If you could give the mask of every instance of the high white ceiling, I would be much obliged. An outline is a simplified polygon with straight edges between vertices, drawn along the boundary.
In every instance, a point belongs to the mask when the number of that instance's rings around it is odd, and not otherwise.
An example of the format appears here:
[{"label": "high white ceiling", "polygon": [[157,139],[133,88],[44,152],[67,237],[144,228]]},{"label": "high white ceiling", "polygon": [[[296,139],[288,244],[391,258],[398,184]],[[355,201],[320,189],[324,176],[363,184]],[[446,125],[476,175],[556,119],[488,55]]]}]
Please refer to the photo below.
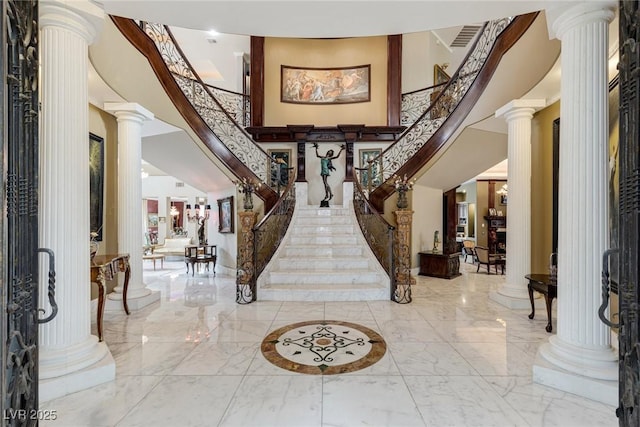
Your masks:
[{"label": "high white ceiling", "polygon": [[221,33],[256,36],[325,38],[401,34],[455,26],[484,21],[500,17],[513,16],[543,9],[552,4],[568,3],[567,1],[551,0],[479,0],[373,1],[369,0],[331,1],[305,0],[270,1],[265,0],[253,1],[244,0],[224,1],[220,0],[200,1],[140,0],[102,0],[106,13],[137,19],[142,19],[174,26],[203,30],[215,30]]}]

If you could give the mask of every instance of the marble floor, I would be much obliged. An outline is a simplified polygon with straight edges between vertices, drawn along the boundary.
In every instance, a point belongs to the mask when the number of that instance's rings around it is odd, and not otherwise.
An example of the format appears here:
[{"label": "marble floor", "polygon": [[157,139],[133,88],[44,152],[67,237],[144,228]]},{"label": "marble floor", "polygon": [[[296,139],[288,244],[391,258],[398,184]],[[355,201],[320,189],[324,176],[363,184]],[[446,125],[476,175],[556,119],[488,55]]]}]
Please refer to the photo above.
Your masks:
[{"label": "marble floor", "polygon": [[[153,271],[152,264],[145,263],[145,281],[150,289],[161,291],[161,302],[127,316],[119,312],[105,313],[105,339],[115,359],[117,374],[115,381],[41,404],[41,409],[56,410],[58,419],[40,424],[58,427],[85,426],[293,426],[297,427],[330,426],[618,426],[614,407],[532,383],[532,366],[538,346],[548,340],[542,299],[534,321],[527,318],[529,310],[510,310],[489,300],[488,293],[503,284],[506,276],[477,273],[474,265],[462,263],[463,275],[453,280],[418,277],[411,304],[401,305],[387,301],[363,302],[257,302],[246,306],[235,304],[235,278],[204,274],[187,276],[182,262],[165,262],[163,270]],[[378,362],[353,372],[334,375],[313,375],[288,371],[269,362],[261,353],[261,341],[272,332],[293,323],[326,319],[354,323],[379,333],[386,343],[386,352]]]}]

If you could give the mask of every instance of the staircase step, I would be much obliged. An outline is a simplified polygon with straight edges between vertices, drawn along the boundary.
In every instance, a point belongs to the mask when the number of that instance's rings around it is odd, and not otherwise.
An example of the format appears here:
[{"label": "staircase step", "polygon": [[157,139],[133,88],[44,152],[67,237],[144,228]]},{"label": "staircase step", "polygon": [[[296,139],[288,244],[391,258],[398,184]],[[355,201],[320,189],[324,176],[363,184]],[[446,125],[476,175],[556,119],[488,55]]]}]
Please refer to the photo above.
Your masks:
[{"label": "staircase step", "polygon": [[308,256],[347,257],[360,256],[363,252],[363,248],[357,245],[289,245],[284,248],[283,256],[288,257],[293,257],[297,256],[299,257]]},{"label": "staircase step", "polygon": [[318,270],[339,270],[347,273],[351,270],[368,270],[370,265],[368,259],[364,257],[349,257],[339,258],[311,256],[299,257],[282,257],[278,259],[278,269],[274,271],[293,271],[304,270],[308,272],[314,272]]},{"label": "staircase step", "polygon": [[333,225],[352,224],[352,220],[350,216],[342,215],[324,216],[317,215],[313,216],[304,217],[300,225]]},{"label": "staircase step", "polygon": [[300,207],[296,208],[299,217],[314,217],[321,216],[319,217],[338,216],[350,216],[350,212],[349,209],[340,207],[341,208],[320,208],[311,206],[309,207]]},{"label": "staircase step", "polygon": [[335,225],[298,225],[294,226],[292,231],[292,235],[316,235],[320,236],[331,235],[353,235],[354,231],[353,225],[349,224],[339,224]]},{"label": "staircase step", "polygon": [[327,234],[326,236],[310,235],[309,236],[303,235],[291,235],[290,239],[290,243],[294,245],[314,245],[312,244],[321,245],[357,245],[357,239],[355,235],[335,235]]},{"label": "staircase step", "polygon": [[364,270],[352,270],[346,271],[324,270],[304,271],[270,271],[267,284],[295,284],[307,286],[307,284],[320,283],[337,285],[352,284],[366,284],[377,283],[382,280],[381,275],[374,271]]},{"label": "staircase step", "polygon": [[266,285],[258,290],[258,299],[263,300],[288,301],[359,301],[390,300],[389,287],[379,283],[366,285],[343,285],[339,286],[315,283],[317,284],[308,284],[303,287],[296,285]]}]

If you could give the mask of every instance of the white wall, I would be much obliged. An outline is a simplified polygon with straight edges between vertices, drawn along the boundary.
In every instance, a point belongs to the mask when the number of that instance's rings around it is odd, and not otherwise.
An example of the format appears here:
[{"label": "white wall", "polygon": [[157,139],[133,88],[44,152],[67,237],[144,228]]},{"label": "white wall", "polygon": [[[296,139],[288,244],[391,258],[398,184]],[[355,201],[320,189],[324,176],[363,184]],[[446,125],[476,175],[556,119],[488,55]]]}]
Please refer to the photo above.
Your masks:
[{"label": "white wall", "polygon": [[[442,217],[442,213],[443,195],[442,190],[435,189],[420,185],[415,185],[412,191],[412,203],[411,207],[414,211],[412,231],[412,246],[411,250],[412,256],[411,266],[415,267],[419,265],[419,260],[418,253],[422,251],[431,250],[433,247],[433,241],[434,233],[437,229],[440,233],[440,241],[443,242]],[[442,251],[442,242],[439,247]]]},{"label": "white wall", "polygon": [[[237,241],[239,222],[238,221],[238,206],[242,206],[242,200],[239,196],[244,196],[237,193],[236,187],[232,186],[222,191],[213,193],[208,193],[207,196],[212,208],[212,213],[207,225],[207,235],[208,243],[217,246],[217,252],[216,273],[235,276],[238,244]],[[217,200],[225,198],[230,196],[234,196],[234,222],[233,233],[220,233],[218,230],[219,224],[218,205]],[[257,201],[257,197],[254,196],[254,205]]]},{"label": "white wall", "polygon": [[[206,198],[207,194],[197,189],[186,184],[182,187],[176,187],[176,182],[180,181],[173,176],[149,176],[142,180],[142,199],[158,199],[158,217],[166,217],[166,223],[158,223],[158,242],[162,244],[171,231],[171,218],[169,214],[171,199],[179,199],[194,206],[196,197]],[[187,226],[188,236],[193,239],[193,243],[197,243],[197,223],[187,222]],[[212,209],[212,215],[217,212],[217,206],[210,202]],[[143,218],[144,223],[146,224],[146,218]],[[205,232],[211,233],[210,229]]]}]

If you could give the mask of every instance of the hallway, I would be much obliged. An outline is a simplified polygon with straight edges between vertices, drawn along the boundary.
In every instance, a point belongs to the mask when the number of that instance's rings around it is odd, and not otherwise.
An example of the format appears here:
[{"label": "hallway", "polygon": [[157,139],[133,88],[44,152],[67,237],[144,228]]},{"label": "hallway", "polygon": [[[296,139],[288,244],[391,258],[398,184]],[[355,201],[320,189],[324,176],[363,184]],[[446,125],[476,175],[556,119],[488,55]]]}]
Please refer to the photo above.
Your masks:
[{"label": "hallway", "polygon": [[[502,285],[506,276],[477,273],[475,265],[461,262],[462,276],[449,280],[418,276],[411,305],[400,305],[390,301],[309,303],[261,301],[246,306],[235,304],[235,278],[202,274],[187,277],[183,262],[165,262],[163,270],[154,271],[151,263],[144,263],[144,276],[149,289],[161,291],[161,302],[127,316],[120,312],[105,313],[105,339],[116,361],[116,381],[41,404],[41,409],[56,410],[58,419],[40,425],[63,426],[350,426],[617,426],[615,408],[531,382],[532,366],[538,345],[548,341],[543,300],[538,299],[535,321],[528,320],[529,310],[510,310],[489,300],[488,293]],[[321,376],[295,373],[274,366],[261,354],[260,343],[271,331],[295,322],[326,319],[355,323],[380,333],[388,348],[381,360],[369,367],[346,374]]]}]

